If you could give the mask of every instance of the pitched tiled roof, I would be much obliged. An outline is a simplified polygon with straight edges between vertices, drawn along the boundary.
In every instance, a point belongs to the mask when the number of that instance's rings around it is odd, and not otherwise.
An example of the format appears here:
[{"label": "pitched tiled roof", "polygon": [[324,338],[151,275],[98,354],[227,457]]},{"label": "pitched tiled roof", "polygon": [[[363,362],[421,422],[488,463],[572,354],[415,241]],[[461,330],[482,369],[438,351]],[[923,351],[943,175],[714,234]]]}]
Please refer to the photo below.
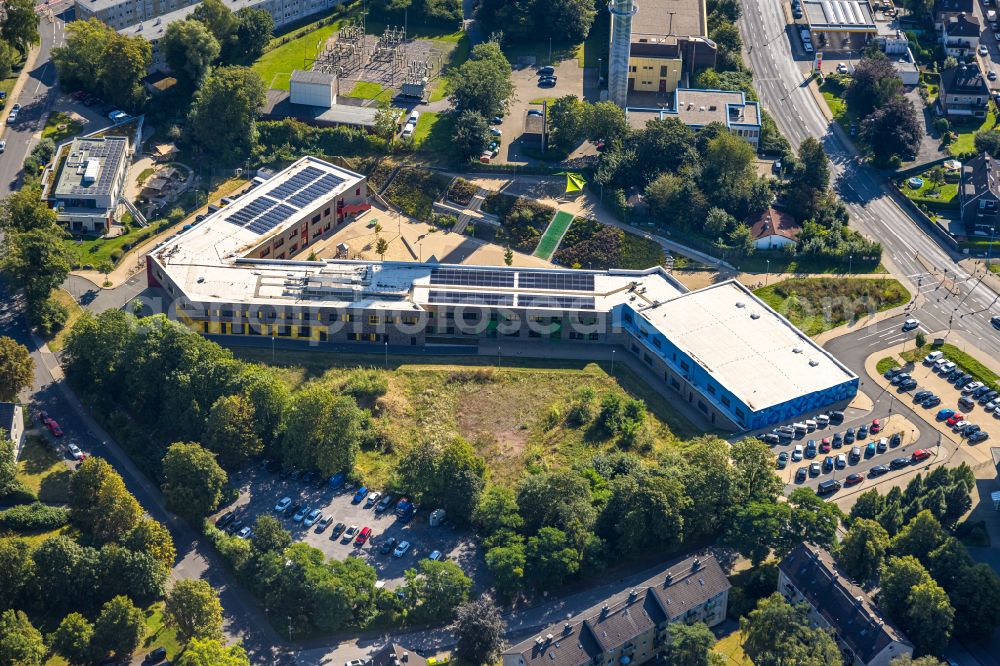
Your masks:
[{"label": "pitched tiled roof", "polygon": [[727,578],[712,553],[689,557],[674,564],[641,585],[624,591],[605,601],[603,605],[589,610],[559,625],[554,625],[505,651],[504,655],[519,655],[528,666],[579,666],[589,663],[595,657],[620,646],[641,635],[662,622],[681,616],[731,587]]},{"label": "pitched tiled roof", "polygon": [[971,203],[981,195],[988,192],[992,193],[995,197],[1000,198],[1000,163],[986,153],[968,160],[962,165],[962,173],[961,184],[963,199],[963,204]]},{"label": "pitched tiled roof", "polygon": [[942,94],[976,95],[989,96],[989,89],[977,62],[969,65],[963,64],[943,70],[940,75]]},{"label": "pitched tiled roof", "polygon": [[427,663],[425,659],[414,652],[406,649],[395,643],[389,643],[372,654],[366,666],[426,666]]},{"label": "pitched tiled roof", "polygon": [[971,15],[962,14],[950,17],[945,24],[945,31],[948,36],[955,37],[979,37],[981,31],[979,19]]},{"label": "pitched tiled roof", "polygon": [[861,587],[850,581],[837,565],[829,552],[815,545],[802,543],[779,563],[779,568],[809,603],[833,628],[839,639],[865,663],[869,662],[894,641],[911,645],[902,632],[886,619]]},{"label": "pitched tiled roof", "polygon": [[796,241],[803,228],[789,213],[769,207],[757,216],[751,216],[746,219],[746,224],[750,226],[752,238],[756,240],[771,236],[782,236]]}]

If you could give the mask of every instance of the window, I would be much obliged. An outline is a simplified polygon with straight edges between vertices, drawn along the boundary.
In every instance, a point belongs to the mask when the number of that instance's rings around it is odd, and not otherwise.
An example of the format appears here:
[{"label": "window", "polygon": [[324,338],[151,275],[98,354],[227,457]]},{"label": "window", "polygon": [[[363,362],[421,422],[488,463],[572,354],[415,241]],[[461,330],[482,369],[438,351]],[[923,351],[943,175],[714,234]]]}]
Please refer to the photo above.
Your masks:
[{"label": "window", "polygon": [[686,372],[690,370],[689,366],[686,361],[681,361],[681,368]]},{"label": "window", "polygon": [[729,407],[731,404],[731,402],[727,395],[722,395],[721,397],[721,401],[724,406]]},{"label": "window", "polygon": [[707,413],[707,407],[704,402],[703,403],[700,399],[698,402],[698,407],[703,413]]},{"label": "window", "polygon": [[627,322],[632,323],[635,321],[631,312],[627,311],[623,313],[623,320]]},{"label": "window", "polygon": [[595,332],[591,332],[593,333],[589,333],[587,339],[591,341],[594,341],[599,339],[599,334]]},{"label": "window", "polygon": [[629,72],[631,73],[635,73],[637,70],[638,69],[634,66],[630,66],[629,68]]},{"label": "window", "polygon": [[380,323],[380,319],[378,315],[369,315],[368,318],[368,323],[372,325],[376,325]]},{"label": "window", "polygon": [[569,335],[569,339],[574,340],[582,340],[584,339],[584,335],[580,333],[576,332],[570,332]]},{"label": "window", "polygon": [[319,222],[320,220],[320,216],[321,215],[317,214],[311,218],[311,223],[315,224]]},{"label": "window", "polygon": [[715,395],[716,394],[716,390],[714,386],[715,385],[709,384],[707,386],[708,391],[711,395]]},{"label": "window", "polygon": [[270,255],[271,249],[272,248],[266,247],[261,251],[260,256],[262,257],[266,257]]},{"label": "window", "polygon": [[359,186],[357,189],[356,187],[355,194],[356,196],[360,196],[361,194],[361,189]]},{"label": "window", "polygon": [[298,333],[299,337],[311,337],[311,326],[298,326]]},{"label": "window", "polygon": [[323,212],[323,216],[327,216],[330,214],[330,210],[331,210],[328,206]]},{"label": "window", "polygon": [[667,77],[668,75],[668,67],[666,66],[661,66],[660,69],[660,77]]},{"label": "window", "polygon": [[413,325],[418,323],[419,319],[417,316],[411,315],[405,315],[401,317],[401,322],[404,324]]},{"label": "window", "polygon": [[284,238],[279,238],[274,242],[273,247],[276,249],[282,247],[284,244]]},{"label": "window", "polygon": [[656,348],[660,349],[662,348],[662,344],[660,339],[658,338],[653,338],[653,344]]}]

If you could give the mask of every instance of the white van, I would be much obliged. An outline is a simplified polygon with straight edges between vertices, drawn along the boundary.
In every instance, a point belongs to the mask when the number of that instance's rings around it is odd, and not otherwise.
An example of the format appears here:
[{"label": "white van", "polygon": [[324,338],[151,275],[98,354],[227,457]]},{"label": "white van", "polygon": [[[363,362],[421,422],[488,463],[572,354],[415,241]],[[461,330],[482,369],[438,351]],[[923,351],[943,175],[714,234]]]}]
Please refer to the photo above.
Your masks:
[{"label": "white van", "polygon": [[806,426],[808,431],[811,432],[817,429],[818,425],[817,421],[813,419],[809,419],[804,422]]},{"label": "white van", "polygon": [[804,423],[792,423],[792,427],[796,434],[802,434],[802,435],[806,434],[809,430],[808,426]]},{"label": "white van", "polygon": [[401,136],[402,138],[407,139],[412,138],[415,128],[415,124],[407,122],[402,131]]},{"label": "white van", "polygon": [[821,414],[816,416],[816,421],[819,426],[824,428],[828,426],[830,422],[830,417],[825,414]]},{"label": "white van", "polygon": [[411,124],[415,127],[418,121],[419,115],[419,111],[413,110],[408,117],[407,124]]}]

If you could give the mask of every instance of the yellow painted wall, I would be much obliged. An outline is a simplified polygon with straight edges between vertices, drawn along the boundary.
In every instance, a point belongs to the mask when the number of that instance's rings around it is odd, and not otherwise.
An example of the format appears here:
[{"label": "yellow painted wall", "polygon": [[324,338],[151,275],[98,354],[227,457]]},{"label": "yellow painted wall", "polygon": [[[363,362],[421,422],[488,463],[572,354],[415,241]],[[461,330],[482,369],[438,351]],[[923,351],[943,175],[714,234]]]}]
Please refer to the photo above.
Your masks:
[{"label": "yellow painted wall", "polygon": [[[634,80],[634,91],[658,92],[660,88],[660,80],[666,80],[666,92],[672,92],[676,90],[681,76],[681,69],[682,63],[680,59],[673,58],[640,57],[632,56],[629,61],[629,78]],[[660,76],[662,67],[667,67],[666,76]]]}]

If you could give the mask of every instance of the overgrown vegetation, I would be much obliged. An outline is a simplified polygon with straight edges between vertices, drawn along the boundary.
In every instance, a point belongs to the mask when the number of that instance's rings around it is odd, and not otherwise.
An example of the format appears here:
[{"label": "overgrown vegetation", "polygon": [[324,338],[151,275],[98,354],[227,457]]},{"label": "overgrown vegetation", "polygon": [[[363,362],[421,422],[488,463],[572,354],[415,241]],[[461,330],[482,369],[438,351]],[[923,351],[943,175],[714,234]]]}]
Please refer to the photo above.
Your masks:
[{"label": "overgrown vegetation", "polygon": [[555,262],[564,266],[600,270],[611,268],[644,269],[664,264],[665,258],[663,249],[656,241],[640,237],[613,226],[605,225],[589,219],[577,218],[567,231],[554,258]]},{"label": "overgrown vegetation", "polygon": [[808,335],[815,335],[866,316],[908,303],[911,294],[895,279],[830,278],[792,278],[756,290],[754,293]]},{"label": "overgrown vegetation", "polygon": [[388,201],[399,208],[407,215],[420,221],[427,222],[431,220],[434,201],[440,197],[448,186],[450,179],[446,176],[429,170],[411,167],[402,167],[397,173],[383,194]]}]

